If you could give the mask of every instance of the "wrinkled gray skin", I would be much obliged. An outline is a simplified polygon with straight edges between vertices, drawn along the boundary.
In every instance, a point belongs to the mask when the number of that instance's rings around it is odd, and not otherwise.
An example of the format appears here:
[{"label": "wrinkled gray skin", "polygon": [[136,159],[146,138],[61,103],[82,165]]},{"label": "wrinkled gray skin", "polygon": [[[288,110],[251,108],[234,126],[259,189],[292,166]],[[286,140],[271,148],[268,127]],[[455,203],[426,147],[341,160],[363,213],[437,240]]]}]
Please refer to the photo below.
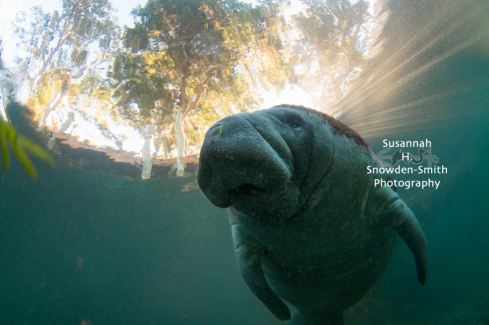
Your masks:
[{"label": "wrinkled gray skin", "polygon": [[237,114],[219,121],[207,132],[201,152],[198,179],[199,186],[210,202],[219,207],[228,208],[236,256],[242,276],[251,290],[279,320],[290,320],[290,313],[282,298],[297,308],[289,324],[317,325],[324,324],[343,324],[342,311],[356,303],[372,286],[386,266],[393,250],[397,233],[413,251],[420,283],[424,285],[427,275],[427,246],[423,232],[414,214],[390,187],[373,186],[375,177],[390,180],[390,175],[367,175],[367,166],[382,166],[368,146],[357,144],[353,139],[337,132],[315,112],[285,106],[252,113]]}]

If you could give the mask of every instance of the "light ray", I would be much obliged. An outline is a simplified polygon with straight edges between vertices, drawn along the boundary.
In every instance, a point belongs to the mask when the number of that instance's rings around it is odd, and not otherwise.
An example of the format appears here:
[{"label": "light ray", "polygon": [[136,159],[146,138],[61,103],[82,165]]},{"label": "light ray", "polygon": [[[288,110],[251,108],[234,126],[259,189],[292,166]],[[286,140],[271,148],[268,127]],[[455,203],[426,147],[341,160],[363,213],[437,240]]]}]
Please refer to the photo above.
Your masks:
[{"label": "light ray", "polygon": [[[471,23],[475,21],[481,21],[489,6],[489,3],[485,3],[470,11],[465,10],[456,17],[447,15],[446,12],[440,12],[436,17],[432,17],[428,25],[415,34],[403,45],[391,55],[377,62],[376,68],[369,71],[370,79],[364,76],[365,83],[353,88],[351,93],[332,107],[328,113],[337,116],[363,135],[374,136],[401,126],[407,129],[416,129],[415,123],[427,122],[432,119],[430,112],[438,111],[443,112],[438,103],[449,97],[467,93],[471,89],[466,85],[460,86],[447,92],[440,92],[420,98],[418,93],[412,92],[415,84],[435,73],[441,64],[458,53],[489,36],[489,26],[475,30]],[[458,114],[452,113],[437,117],[446,119],[453,118],[464,112],[459,111]],[[472,34],[467,34],[467,28],[474,30]],[[454,9],[449,12],[460,12]],[[429,107],[423,111],[418,109]]]}]

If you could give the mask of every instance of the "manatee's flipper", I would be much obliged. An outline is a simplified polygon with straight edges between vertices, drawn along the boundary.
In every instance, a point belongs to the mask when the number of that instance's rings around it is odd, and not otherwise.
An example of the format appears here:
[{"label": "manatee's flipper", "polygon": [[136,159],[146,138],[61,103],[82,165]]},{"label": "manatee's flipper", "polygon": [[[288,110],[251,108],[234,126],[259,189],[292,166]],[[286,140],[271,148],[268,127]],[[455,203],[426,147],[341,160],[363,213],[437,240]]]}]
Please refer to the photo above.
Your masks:
[{"label": "manatee's flipper", "polygon": [[425,284],[427,277],[427,243],[422,229],[417,219],[413,213],[401,199],[396,199],[388,214],[382,218],[382,223],[386,226],[390,227],[397,232],[402,239],[403,239],[414,255],[419,281],[423,286]]},{"label": "manatee's flipper", "polygon": [[272,291],[267,282],[263,273],[261,265],[261,258],[265,249],[262,244],[255,240],[245,232],[236,224],[232,224],[232,231],[236,257],[241,274],[245,282],[256,297],[263,302],[268,309],[280,320],[289,320],[291,316],[288,308],[282,300]]},{"label": "manatee's flipper", "polygon": [[286,325],[344,325],[343,314],[341,310],[340,310],[322,314],[310,314],[306,313],[296,310],[291,320]]}]

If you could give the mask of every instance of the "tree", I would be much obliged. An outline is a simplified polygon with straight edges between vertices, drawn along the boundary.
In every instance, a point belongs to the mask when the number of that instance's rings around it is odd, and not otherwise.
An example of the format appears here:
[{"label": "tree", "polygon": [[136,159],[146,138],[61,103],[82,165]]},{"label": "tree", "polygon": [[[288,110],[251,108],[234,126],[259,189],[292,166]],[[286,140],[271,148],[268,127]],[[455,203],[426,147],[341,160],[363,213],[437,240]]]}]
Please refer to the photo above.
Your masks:
[{"label": "tree", "polygon": [[42,160],[54,168],[55,164],[54,160],[45,150],[33,143],[28,139],[18,133],[12,125],[8,121],[8,116],[5,109],[11,102],[15,100],[17,86],[14,80],[12,73],[6,68],[2,59],[1,40],[0,41],[0,110],[5,114],[5,118],[0,114],[0,146],[2,154],[2,162],[6,171],[9,171],[11,164],[9,151],[9,147],[13,150],[14,154],[29,177],[34,180],[38,178],[38,173],[35,167],[29,158],[27,152]]},{"label": "tree", "polygon": [[[196,143],[201,142],[204,133],[203,122],[207,125],[230,113],[253,109],[259,102],[259,97],[251,90],[280,88],[287,78],[285,71],[286,65],[280,53],[282,45],[277,35],[273,36],[279,25],[284,25],[283,18],[268,7],[262,6],[256,8],[235,0],[226,1],[212,0],[151,0],[143,7],[138,7],[132,12],[138,20],[134,28],[127,28],[124,37],[127,52],[118,54],[109,76],[114,83],[114,96],[118,101],[114,108],[127,119],[133,120],[141,131],[150,124],[156,124],[164,134],[175,134],[175,140],[169,141],[171,146],[176,143],[178,151],[177,160],[178,168],[177,175],[182,176],[185,168],[181,162],[189,138]],[[267,64],[258,64],[255,59],[259,57]],[[281,6],[274,5],[275,11]]]},{"label": "tree", "polygon": [[[112,53],[118,46],[117,42],[120,30],[111,14],[113,10],[112,5],[106,0],[62,0],[62,12],[45,13],[38,7],[33,10],[34,16],[38,18],[32,22],[29,30],[23,27],[16,30],[22,41],[18,46],[23,48],[28,54],[22,59],[18,57],[19,71],[26,71],[24,78],[30,90],[28,106],[40,115],[40,132],[45,126],[46,120],[50,112],[62,105],[68,106],[71,100],[75,100],[78,95],[82,94],[79,86],[81,79],[89,77],[87,71],[96,75],[96,69],[103,66],[106,60],[110,60]],[[98,53],[93,53],[96,42],[98,42]]]}]

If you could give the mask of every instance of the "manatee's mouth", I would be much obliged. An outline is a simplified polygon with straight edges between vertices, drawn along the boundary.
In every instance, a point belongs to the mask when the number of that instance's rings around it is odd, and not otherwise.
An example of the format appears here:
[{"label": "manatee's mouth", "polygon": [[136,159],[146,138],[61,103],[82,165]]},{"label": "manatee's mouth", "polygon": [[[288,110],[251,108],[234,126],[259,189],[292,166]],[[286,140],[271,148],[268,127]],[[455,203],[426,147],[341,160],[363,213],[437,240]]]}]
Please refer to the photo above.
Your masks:
[{"label": "manatee's mouth", "polygon": [[287,144],[280,134],[272,129],[263,126],[257,127],[254,122],[239,116],[232,116],[221,121],[208,131],[201,150],[198,179],[199,185],[204,194],[214,205],[224,208],[231,206],[242,209],[241,211],[253,209],[264,211],[282,197],[291,179],[293,166],[291,166],[292,155]]},{"label": "manatee's mouth", "polygon": [[213,191],[207,191],[212,203],[221,207],[237,206],[241,204],[248,203],[255,201],[257,197],[269,197],[273,193],[277,194],[286,186],[289,181],[289,174],[283,168],[279,168],[278,164],[268,164],[268,171],[252,169],[240,176],[242,170],[231,164],[226,166],[228,169],[224,168],[220,171],[224,174],[231,174],[230,179],[223,179],[213,184]]},{"label": "manatee's mouth", "polygon": [[257,186],[256,186],[252,184],[246,183],[234,189],[228,191],[228,201],[229,201],[231,205],[236,202],[246,200],[253,196],[261,194],[265,194],[266,190]]},{"label": "manatee's mouth", "polygon": [[[240,205],[240,203],[254,201],[253,198],[259,195],[264,196],[272,192],[277,193],[284,185],[290,181],[290,176],[292,173],[291,169],[284,170],[283,161],[275,151],[273,156],[273,163],[269,163],[269,167],[273,167],[273,174],[270,170],[264,175],[260,172],[260,180],[256,180],[258,175],[248,174],[249,180],[254,180],[255,184],[247,182],[227,191],[227,200],[229,204],[235,206]],[[263,133],[263,130],[258,129],[255,125],[249,123],[249,127],[253,128],[253,129],[260,138],[262,142],[267,144],[270,149],[274,147]],[[275,182],[275,183],[264,181],[268,178],[273,178],[278,180],[280,178],[281,182]],[[235,133],[241,130],[245,130],[247,126],[242,126],[234,129]],[[278,177],[277,173],[283,174]],[[282,186],[277,186],[279,184]]]}]

